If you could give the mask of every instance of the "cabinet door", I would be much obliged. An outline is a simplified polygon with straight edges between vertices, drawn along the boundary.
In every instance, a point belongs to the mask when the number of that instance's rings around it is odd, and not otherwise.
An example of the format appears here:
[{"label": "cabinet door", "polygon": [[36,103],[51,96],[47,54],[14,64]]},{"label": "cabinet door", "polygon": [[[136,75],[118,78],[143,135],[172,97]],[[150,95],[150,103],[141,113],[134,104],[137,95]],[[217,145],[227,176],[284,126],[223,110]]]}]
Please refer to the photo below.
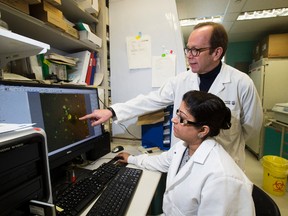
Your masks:
[{"label": "cabinet door", "polygon": [[260,66],[251,70],[249,75],[251,79],[252,79],[257,90],[257,91],[262,103],[263,103],[263,89],[264,85],[263,87],[264,79],[264,67],[262,66]]},{"label": "cabinet door", "polygon": [[264,143],[263,152],[263,156],[266,155],[280,155],[281,137],[281,129],[272,127],[266,127],[265,130]]},{"label": "cabinet door", "polygon": [[285,133],[283,146],[282,157],[286,159],[288,159],[288,130],[286,127]]}]

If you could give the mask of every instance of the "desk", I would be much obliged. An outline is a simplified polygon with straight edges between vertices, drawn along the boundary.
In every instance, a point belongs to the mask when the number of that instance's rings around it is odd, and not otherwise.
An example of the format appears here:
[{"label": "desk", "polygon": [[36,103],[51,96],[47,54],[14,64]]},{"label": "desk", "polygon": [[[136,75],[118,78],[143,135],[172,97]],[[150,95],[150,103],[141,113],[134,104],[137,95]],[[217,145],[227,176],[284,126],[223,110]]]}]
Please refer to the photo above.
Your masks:
[{"label": "desk", "polygon": [[[139,216],[146,215],[155,192],[161,177],[161,173],[159,172],[151,171],[147,170],[143,170],[142,176],[141,177],[139,183],[132,200],[130,204],[129,208],[126,214],[126,216],[135,216],[135,215]],[[108,153],[108,154],[99,159],[92,164],[84,168],[89,169],[93,170],[97,168],[102,164],[109,161],[117,155],[117,153]],[[134,146],[123,145],[124,147],[124,151],[136,155],[140,154],[140,151],[136,150],[138,146],[134,147]],[[84,212],[82,212],[81,216],[85,216],[91,208],[96,201],[96,200],[88,206]],[[128,167],[137,168],[133,165],[129,164]]]}]

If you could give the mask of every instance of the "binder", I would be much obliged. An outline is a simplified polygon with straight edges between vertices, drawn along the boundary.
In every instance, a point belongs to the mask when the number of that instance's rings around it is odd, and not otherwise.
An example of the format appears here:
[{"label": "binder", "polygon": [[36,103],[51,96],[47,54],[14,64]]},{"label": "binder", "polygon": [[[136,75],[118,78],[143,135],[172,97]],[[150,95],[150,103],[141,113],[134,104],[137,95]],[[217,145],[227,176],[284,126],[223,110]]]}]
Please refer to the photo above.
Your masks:
[{"label": "binder", "polygon": [[87,71],[86,79],[85,81],[87,85],[90,85],[91,83],[92,67],[93,65],[94,52],[93,50],[90,55],[89,63]]},{"label": "binder", "polygon": [[90,84],[90,85],[94,85],[95,76],[97,71],[97,54],[95,51],[93,54],[92,69]]},{"label": "binder", "polygon": [[69,79],[72,83],[85,84],[86,84],[86,77],[88,69],[91,52],[86,50],[86,51],[77,52],[77,53],[68,54],[67,56],[71,57],[78,58],[77,65],[74,67],[70,67],[72,68],[68,70],[68,81]]}]

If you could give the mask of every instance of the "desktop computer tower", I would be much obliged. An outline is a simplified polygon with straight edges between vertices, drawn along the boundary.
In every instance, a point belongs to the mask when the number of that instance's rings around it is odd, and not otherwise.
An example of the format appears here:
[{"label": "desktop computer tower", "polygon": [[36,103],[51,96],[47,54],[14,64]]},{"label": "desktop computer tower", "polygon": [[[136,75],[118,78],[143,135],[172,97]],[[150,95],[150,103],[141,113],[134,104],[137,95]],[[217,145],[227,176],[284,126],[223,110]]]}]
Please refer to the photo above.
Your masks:
[{"label": "desktop computer tower", "polygon": [[0,215],[28,215],[29,211],[29,200],[35,200],[43,202],[52,203],[52,198],[49,169],[47,154],[46,137],[45,133],[42,129],[36,128],[23,129],[25,130],[6,132],[1,132],[0,137]]}]

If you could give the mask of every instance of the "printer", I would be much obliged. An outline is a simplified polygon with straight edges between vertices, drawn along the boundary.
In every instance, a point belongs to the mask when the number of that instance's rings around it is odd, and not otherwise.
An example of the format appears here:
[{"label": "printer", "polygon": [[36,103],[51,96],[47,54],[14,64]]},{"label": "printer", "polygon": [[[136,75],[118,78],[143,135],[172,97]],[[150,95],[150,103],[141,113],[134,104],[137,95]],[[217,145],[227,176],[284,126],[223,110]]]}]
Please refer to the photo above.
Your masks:
[{"label": "printer", "polygon": [[274,113],[275,120],[283,123],[288,124],[288,103],[277,103],[273,106],[272,110]]}]

